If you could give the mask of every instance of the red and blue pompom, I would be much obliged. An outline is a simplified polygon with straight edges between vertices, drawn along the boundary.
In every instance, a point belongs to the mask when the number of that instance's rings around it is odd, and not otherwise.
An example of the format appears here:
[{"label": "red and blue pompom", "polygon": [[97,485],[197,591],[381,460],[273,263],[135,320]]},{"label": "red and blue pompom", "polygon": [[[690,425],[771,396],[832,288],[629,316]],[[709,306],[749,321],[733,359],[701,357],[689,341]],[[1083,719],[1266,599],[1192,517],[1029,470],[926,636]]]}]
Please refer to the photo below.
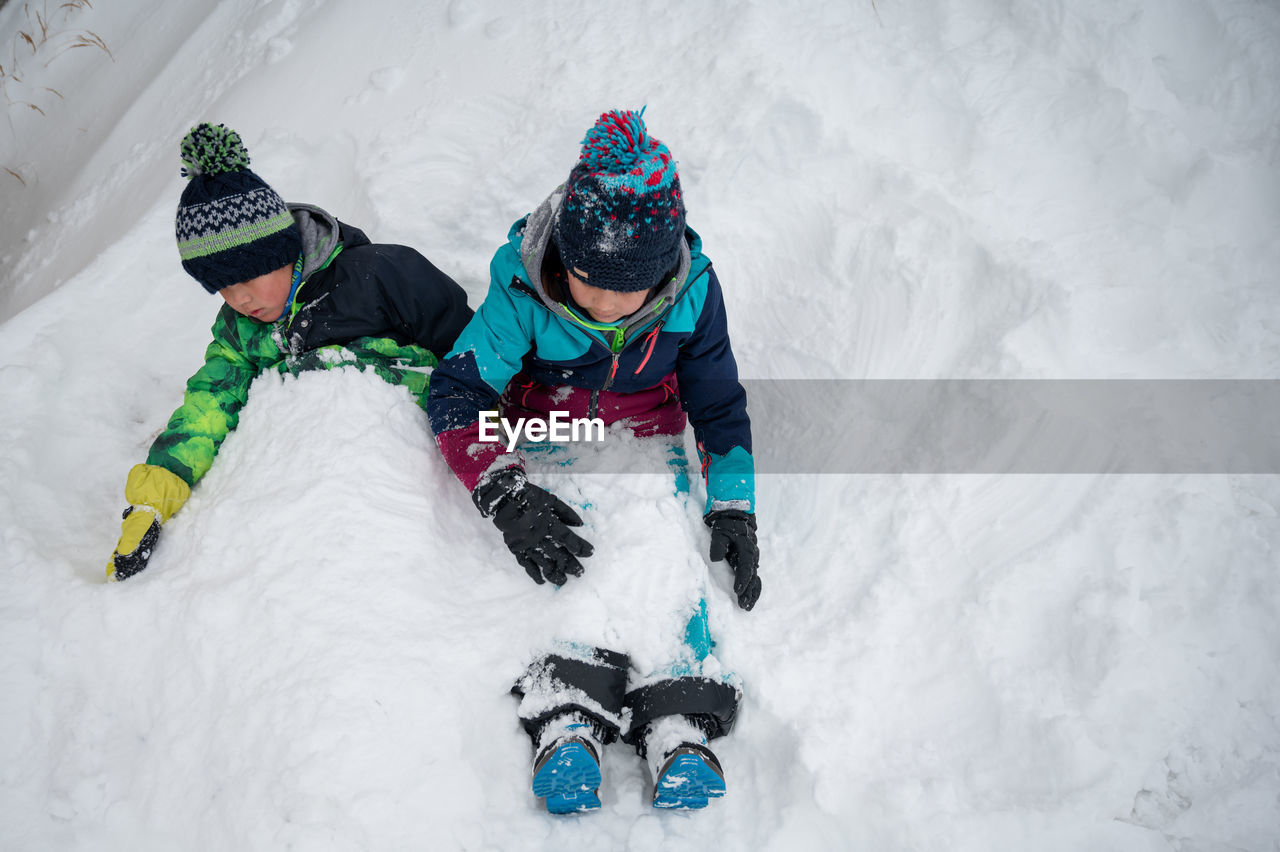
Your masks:
[{"label": "red and blue pompom", "polygon": [[617,187],[627,186],[637,192],[644,192],[668,185],[677,177],[676,164],[670,152],[663,143],[649,135],[643,120],[642,110],[612,110],[601,115],[583,140],[580,161],[590,173],[601,176]]}]

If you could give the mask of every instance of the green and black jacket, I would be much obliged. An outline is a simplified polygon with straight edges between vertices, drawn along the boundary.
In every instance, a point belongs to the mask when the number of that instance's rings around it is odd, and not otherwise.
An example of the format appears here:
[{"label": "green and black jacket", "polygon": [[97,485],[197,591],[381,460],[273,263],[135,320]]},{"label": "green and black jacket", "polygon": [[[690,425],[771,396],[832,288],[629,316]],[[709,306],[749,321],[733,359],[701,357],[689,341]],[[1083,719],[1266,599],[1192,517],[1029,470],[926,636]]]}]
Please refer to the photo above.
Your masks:
[{"label": "green and black jacket", "polygon": [[302,277],[288,315],[273,323],[263,323],[239,314],[224,305],[212,328],[213,340],[205,352],[205,365],[188,380],[184,399],[150,449],[146,463],[164,467],[193,486],[209,469],[222,442],[236,426],[252,381],[268,368],[291,374],[346,365],[373,370],[391,384],[405,386],[425,409],[430,371],[450,349],[472,315],[462,288],[413,249],[403,246],[371,243],[361,230],[339,222],[318,207],[290,204],[290,209],[303,236]]}]

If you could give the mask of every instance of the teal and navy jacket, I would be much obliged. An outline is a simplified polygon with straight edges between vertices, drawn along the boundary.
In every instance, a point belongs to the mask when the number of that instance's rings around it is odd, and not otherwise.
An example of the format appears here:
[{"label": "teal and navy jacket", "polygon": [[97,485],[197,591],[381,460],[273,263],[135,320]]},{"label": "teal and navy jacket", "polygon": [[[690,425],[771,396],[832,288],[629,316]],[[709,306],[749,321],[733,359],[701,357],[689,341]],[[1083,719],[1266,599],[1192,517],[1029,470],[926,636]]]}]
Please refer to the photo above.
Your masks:
[{"label": "teal and navy jacket", "polygon": [[184,400],[150,448],[146,463],[164,467],[192,486],[209,470],[222,442],[236,426],[253,380],[266,369],[290,373],[348,365],[373,370],[389,383],[404,386],[424,408],[430,372],[472,316],[463,289],[411,247],[372,243],[361,230],[340,222],[316,206],[290,204],[290,209],[302,236],[303,252],[295,271],[295,291],[287,315],[271,323],[242,316],[224,304],[215,322],[203,366],[188,380]]},{"label": "teal and navy jacket", "polygon": [[678,271],[634,314],[608,327],[591,321],[587,314],[550,297],[543,286],[541,271],[554,217],[564,193],[561,187],[533,213],[515,223],[491,263],[489,293],[446,359],[434,370],[426,408],[438,444],[447,462],[466,487],[473,490],[488,472],[522,464],[518,456],[507,453],[501,441],[480,441],[479,413],[504,409],[499,400],[551,414],[547,405],[530,404],[522,388],[538,388],[537,399],[554,401],[554,409],[570,416],[600,417],[606,423],[633,418],[676,397],[694,429],[707,483],[707,510],[730,507],[754,512],[754,477],[750,424],[727,329],[725,310],[720,284],[695,232],[687,228]]}]

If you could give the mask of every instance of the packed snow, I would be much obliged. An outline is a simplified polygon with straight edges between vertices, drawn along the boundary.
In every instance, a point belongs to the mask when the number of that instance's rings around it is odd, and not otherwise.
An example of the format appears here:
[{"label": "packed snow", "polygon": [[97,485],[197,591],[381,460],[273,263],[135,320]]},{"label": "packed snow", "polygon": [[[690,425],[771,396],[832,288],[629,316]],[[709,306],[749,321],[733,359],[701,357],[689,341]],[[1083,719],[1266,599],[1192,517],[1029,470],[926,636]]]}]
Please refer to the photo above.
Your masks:
[{"label": "packed snow", "polygon": [[[289,200],[316,203],[380,241],[414,245],[481,301],[490,258],[511,225],[568,175],[584,132],[603,109],[647,107],[646,122],[677,156],[690,216],[724,285],[737,361],[753,387],[791,387],[804,380],[1256,380],[1263,394],[1280,375],[1280,6],[1254,0],[826,0],[609,3],[379,0],[227,0],[214,4],[119,0],[60,5],[0,3],[0,62],[8,108],[0,144],[0,848],[17,850],[332,849],[1172,850],[1198,852],[1280,850],[1280,579],[1280,478],[1265,464],[1237,473],[859,471],[843,440],[922,427],[850,405],[769,411],[767,389],[755,395],[763,598],[750,614],[733,605],[727,568],[705,562],[706,532],[661,482],[637,474],[616,488],[566,473],[557,488],[582,494],[598,553],[563,591],[532,584],[438,456],[424,416],[405,392],[355,370],[261,378],[214,467],[167,527],[148,569],[125,583],[104,583],[128,474],[179,401],[219,304],[181,271],[173,239],[181,136],[198,121],[224,122],[242,133],[257,171]],[[624,570],[675,575],[704,571],[717,657],[745,689],[737,729],[716,744],[729,794],[700,813],[655,812],[646,767],[621,744],[605,750],[602,811],[578,818],[549,817],[529,791],[530,749],[508,691],[540,635],[589,620],[593,586]],[[833,473],[769,466],[769,445],[826,440]],[[35,53],[21,37],[39,10],[55,38]],[[642,631],[650,614],[635,606],[602,627]],[[81,32],[105,45],[65,48]]]}]

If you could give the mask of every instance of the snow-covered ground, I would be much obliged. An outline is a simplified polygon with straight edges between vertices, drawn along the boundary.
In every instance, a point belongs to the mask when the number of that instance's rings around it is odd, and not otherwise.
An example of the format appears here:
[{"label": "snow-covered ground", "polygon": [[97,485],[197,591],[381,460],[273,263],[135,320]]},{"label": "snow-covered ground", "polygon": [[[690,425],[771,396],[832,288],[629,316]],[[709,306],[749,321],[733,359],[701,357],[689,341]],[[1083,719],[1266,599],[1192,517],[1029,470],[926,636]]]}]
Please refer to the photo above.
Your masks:
[{"label": "snow-covered ground", "polygon": [[[358,372],[262,379],[214,468],[169,526],[147,572],[122,585],[103,583],[130,465],[141,460],[200,360],[218,302],[181,272],[172,236],[182,134],[201,119],[239,129],[261,175],[291,200],[316,202],[381,241],[413,244],[481,299],[490,256],[510,226],[568,173],[584,131],[602,109],[646,105],[649,127],[677,154],[691,217],[722,277],[742,375],[765,383],[815,379],[1280,379],[1280,6],[1254,0],[710,0],[637,3],[295,0],[206,4],[100,0],[90,8],[40,6],[55,38],[33,57],[22,38],[37,3],[0,6],[0,57],[8,106],[0,149],[0,849],[475,849],[1272,850],[1280,848],[1280,559],[1280,479],[1275,475],[768,473],[758,483],[765,594],[751,614],[730,605],[724,566],[712,566],[711,619],[720,657],[747,689],[737,730],[719,744],[730,794],[700,814],[654,813],[642,764],[622,746],[606,751],[602,811],[580,819],[549,818],[528,791],[529,749],[507,690],[556,594],[527,580],[435,452],[424,417],[404,393]],[[755,410],[765,446],[822,435],[838,471],[850,467],[839,436],[915,427],[840,405],[814,424]],[[688,563],[685,537],[655,537],[645,558]],[[616,528],[631,506],[595,505],[596,530]],[[94,33],[110,48],[63,48],[77,33]],[[635,516],[660,515],[661,492]]]}]

